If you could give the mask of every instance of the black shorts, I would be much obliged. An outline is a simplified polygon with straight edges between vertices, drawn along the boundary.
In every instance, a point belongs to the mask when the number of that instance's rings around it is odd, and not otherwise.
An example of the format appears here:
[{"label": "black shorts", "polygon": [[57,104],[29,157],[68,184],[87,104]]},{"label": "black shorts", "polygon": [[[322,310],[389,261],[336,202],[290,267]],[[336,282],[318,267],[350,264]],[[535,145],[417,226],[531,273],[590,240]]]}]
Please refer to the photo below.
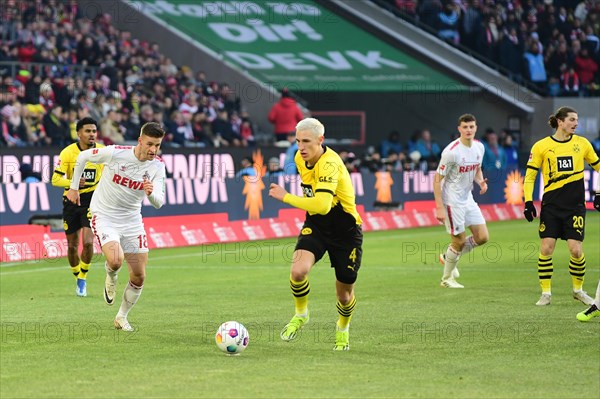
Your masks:
[{"label": "black shorts", "polygon": [[334,268],[337,280],[346,284],[351,284],[355,283],[361,264],[363,235],[361,226],[356,224],[342,234],[339,232],[329,232],[323,231],[315,226],[308,218],[304,224],[299,236],[295,249],[307,250],[315,255],[315,261],[319,261],[326,252],[329,254],[331,265]]},{"label": "black shorts", "polygon": [[89,210],[89,204],[91,200],[91,192],[89,196],[85,193],[80,196],[81,207],[72,203],[65,197],[63,197],[63,222],[65,233],[70,234],[74,233],[85,227],[90,228],[90,224],[91,214]]},{"label": "black shorts", "polygon": [[584,206],[568,210],[557,208],[551,205],[542,205],[540,216],[539,235],[540,238],[559,238],[564,240],[571,239],[583,242],[584,240],[586,210]]}]

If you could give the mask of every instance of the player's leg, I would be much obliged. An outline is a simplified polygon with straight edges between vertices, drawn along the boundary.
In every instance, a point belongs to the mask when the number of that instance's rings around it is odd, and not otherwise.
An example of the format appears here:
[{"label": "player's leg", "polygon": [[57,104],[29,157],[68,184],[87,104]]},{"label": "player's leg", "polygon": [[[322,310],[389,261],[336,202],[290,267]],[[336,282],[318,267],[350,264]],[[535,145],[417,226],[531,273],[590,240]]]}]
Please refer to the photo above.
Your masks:
[{"label": "player's leg", "polygon": [[349,329],[350,323],[356,304],[356,298],[354,294],[354,284],[346,284],[339,281],[336,281],[337,308],[339,316],[336,325],[336,336],[333,350],[349,350]]},{"label": "player's leg", "polygon": [[66,234],[67,242],[67,256],[70,267],[73,274],[76,279],[80,272],[80,260],[78,251],[79,243],[79,232],[80,231],[76,230]]},{"label": "player's leg", "polygon": [[551,281],[553,274],[553,263],[552,258],[556,243],[556,238],[547,237],[540,240],[540,252],[538,258],[538,278],[542,294],[536,305],[541,306],[545,306],[551,304]]},{"label": "player's leg", "polygon": [[106,270],[105,284],[103,296],[106,303],[110,306],[114,304],[118,279],[118,273],[124,261],[124,253],[119,241],[113,240],[114,241],[109,241],[102,245],[102,251],[105,257],[105,272]]},{"label": "player's leg", "polygon": [[139,223],[125,227],[121,226],[121,231],[128,231],[121,240],[125,259],[127,263],[129,272],[129,281],[124,290],[121,304],[114,322],[115,328],[127,331],[133,331],[127,320],[128,313],[137,302],[141,294],[146,274],[146,266],[148,259],[148,250],[147,239],[140,215]]},{"label": "player's leg", "polygon": [[457,267],[461,254],[462,248],[464,247],[466,239],[466,235],[464,231],[455,235],[451,235],[451,242],[448,246],[446,251],[444,254],[444,269],[440,285],[441,287],[450,288],[465,288],[455,280],[459,275],[457,271]]},{"label": "player's leg", "polygon": [[589,306],[593,304],[593,298],[583,291],[583,286],[586,269],[586,261],[583,249],[583,244],[585,233],[585,219],[586,209],[582,207],[577,209],[571,214],[566,215],[563,219],[563,227],[564,233],[562,237],[566,239],[570,255],[569,266],[569,271],[572,280],[573,294],[574,299],[578,300]]},{"label": "player's leg", "polygon": [[280,334],[281,339],[285,341],[290,341],[296,338],[298,332],[309,320],[308,299],[310,291],[310,284],[308,278],[309,272],[316,262],[314,253],[306,249],[296,249],[294,253],[290,273],[290,286],[293,297],[295,309],[295,314],[292,318],[289,323],[285,325]]},{"label": "player's leg", "polygon": [[336,275],[336,290],[338,318],[336,325],[336,334],[334,350],[349,350],[349,331],[350,323],[356,304],[356,299],[354,291],[354,287],[362,261],[362,243],[363,239],[361,226],[357,226],[354,234],[343,241],[348,244],[339,249],[330,249],[329,253],[332,267],[334,267]]},{"label": "player's leg", "polygon": [[586,322],[591,320],[592,318],[600,316],[600,280],[598,284],[594,301],[589,308],[582,312],[578,313],[576,317],[579,321]]},{"label": "player's leg", "polygon": [[90,267],[93,254],[93,240],[94,236],[90,228],[84,227],[81,229],[81,233],[82,251],[79,259],[79,273],[77,277],[77,294],[80,296],[87,296],[87,291],[86,287],[87,285],[87,274]]},{"label": "player's leg", "polygon": [[445,205],[445,211],[446,215],[445,222],[446,231],[451,235],[451,242],[448,246],[445,252],[440,255],[440,260],[444,266],[441,285],[442,287],[457,288],[464,288],[454,280],[460,276],[457,268],[458,260],[465,244],[466,235],[465,234],[465,226],[466,206],[457,207],[450,205]]},{"label": "player's leg", "polygon": [[573,291],[573,298],[580,301],[586,305],[591,306],[594,300],[583,290],[583,286],[586,269],[586,260],[583,251],[583,245],[582,241],[571,239],[567,239],[567,244],[570,253],[569,270],[570,275],[571,275]]},{"label": "player's leg", "polygon": [[129,281],[124,290],[121,304],[118,312],[115,318],[115,328],[124,330],[125,331],[132,331],[134,330],[129,323],[127,318],[130,311],[138,301],[141,295],[146,275],[146,267],[148,259],[148,252],[142,253],[125,253],[125,258],[129,271]]},{"label": "player's leg", "polygon": [[75,278],[77,278],[80,271],[80,260],[78,251],[79,245],[79,231],[82,227],[76,212],[77,206],[69,201],[65,198],[63,198],[63,224],[67,241],[67,258],[72,272]]},{"label": "player's leg", "polygon": [[105,301],[109,306],[113,306],[116,293],[116,288],[118,277],[118,273],[124,261],[124,254],[120,242],[120,235],[113,221],[106,217],[95,214],[92,218],[90,225],[94,236],[99,240],[105,260],[105,269],[106,273],[104,291],[103,296]]},{"label": "player's leg", "polygon": [[546,206],[542,206],[540,214],[540,222],[538,231],[540,239],[540,252],[538,258],[538,278],[542,293],[539,300],[535,304],[539,306],[545,306],[551,304],[551,282],[553,274],[553,253],[555,249],[557,238],[562,236],[563,233],[562,220],[553,208]]},{"label": "player's leg", "polygon": [[91,229],[90,224],[91,214],[88,207],[83,207],[79,209],[79,218],[81,226],[81,233],[82,249],[80,257],[80,272],[78,276],[78,279],[86,280],[91,263],[94,249],[93,244],[94,235]]},{"label": "player's leg", "polygon": [[461,251],[461,256],[466,254],[473,250],[477,246],[487,243],[489,239],[489,234],[485,220],[479,206],[474,201],[470,201],[466,206],[465,217],[465,225],[470,227],[471,235],[467,236],[465,240],[465,243]]}]

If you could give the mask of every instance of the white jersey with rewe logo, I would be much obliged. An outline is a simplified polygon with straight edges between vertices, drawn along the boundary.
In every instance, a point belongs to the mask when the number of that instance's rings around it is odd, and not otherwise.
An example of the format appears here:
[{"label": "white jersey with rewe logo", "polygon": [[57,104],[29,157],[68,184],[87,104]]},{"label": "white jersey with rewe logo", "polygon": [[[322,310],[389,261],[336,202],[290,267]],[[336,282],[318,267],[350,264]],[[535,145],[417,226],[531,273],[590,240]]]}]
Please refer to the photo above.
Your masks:
[{"label": "white jersey with rewe logo", "polygon": [[475,176],[482,163],[484,152],[484,147],[482,143],[474,139],[470,148],[461,143],[460,139],[456,139],[445,147],[442,153],[440,162],[436,171],[445,178],[442,181],[442,200],[444,204],[457,206],[473,200],[472,193],[473,184]]},{"label": "white jersey with rewe logo", "polygon": [[[141,204],[146,195],[143,186],[144,178],[153,182],[153,192],[148,198],[150,202],[155,208],[159,208],[164,204],[165,170],[165,165],[158,157],[151,161],[140,161],[134,154],[134,147],[128,146],[108,146],[104,148],[98,148],[82,151],[78,157],[76,166],[73,173],[73,182],[78,182],[86,162],[99,163],[105,164],[104,172],[90,203],[91,212],[125,220],[128,215],[139,215],[141,211]],[[78,189],[72,183],[71,188]]]}]

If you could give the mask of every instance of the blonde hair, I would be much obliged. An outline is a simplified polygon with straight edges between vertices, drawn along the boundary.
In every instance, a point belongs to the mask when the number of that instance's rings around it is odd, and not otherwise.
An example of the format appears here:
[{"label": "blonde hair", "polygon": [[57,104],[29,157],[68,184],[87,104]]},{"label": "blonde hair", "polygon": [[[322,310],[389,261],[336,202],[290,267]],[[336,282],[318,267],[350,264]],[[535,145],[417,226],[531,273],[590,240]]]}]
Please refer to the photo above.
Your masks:
[{"label": "blonde hair", "polygon": [[325,129],[322,123],[318,120],[314,118],[305,118],[299,122],[296,126],[296,131],[311,131],[315,137],[319,137],[324,136]]}]

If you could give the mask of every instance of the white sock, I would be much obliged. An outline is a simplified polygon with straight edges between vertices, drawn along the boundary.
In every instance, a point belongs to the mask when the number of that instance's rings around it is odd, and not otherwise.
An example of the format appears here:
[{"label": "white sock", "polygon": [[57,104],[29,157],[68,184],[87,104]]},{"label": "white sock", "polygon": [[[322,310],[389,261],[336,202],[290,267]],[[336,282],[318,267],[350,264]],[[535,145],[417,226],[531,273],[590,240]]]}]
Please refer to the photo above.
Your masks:
[{"label": "white sock", "polygon": [[467,238],[465,244],[461,252],[461,256],[466,254],[473,250],[478,245],[475,241],[473,236],[471,235],[468,237]]},{"label": "white sock", "polygon": [[453,249],[451,245],[449,245],[445,254],[444,273],[442,279],[445,280],[451,278],[452,272],[456,267],[460,256],[458,252]]},{"label": "white sock", "polygon": [[134,285],[130,281],[127,285],[123,294],[123,299],[120,308],[118,312],[117,317],[121,317],[126,318],[128,314],[131,309],[137,302],[141,294],[143,286],[139,287]]},{"label": "white sock", "polygon": [[594,299],[594,303],[599,309],[600,307],[600,279],[598,285],[596,292],[595,301]]},{"label": "white sock", "polygon": [[116,281],[118,277],[118,270],[115,270],[111,269],[108,265],[106,261],[105,263],[105,269],[107,273],[111,278],[112,279]]}]

